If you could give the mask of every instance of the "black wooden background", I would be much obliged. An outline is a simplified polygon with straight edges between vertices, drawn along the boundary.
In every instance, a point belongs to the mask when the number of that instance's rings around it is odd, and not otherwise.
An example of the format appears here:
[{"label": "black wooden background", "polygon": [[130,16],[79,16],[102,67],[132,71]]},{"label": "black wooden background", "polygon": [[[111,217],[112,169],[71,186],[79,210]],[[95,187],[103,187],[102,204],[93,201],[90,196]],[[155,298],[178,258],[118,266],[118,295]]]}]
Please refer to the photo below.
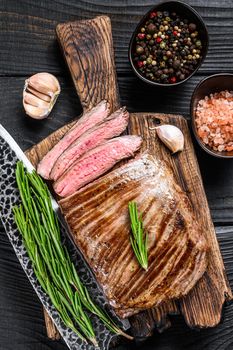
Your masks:
[{"label": "black wooden background", "polygon": [[[0,121],[12,134],[24,150],[30,147],[64,124],[80,114],[81,106],[58,46],[55,36],[55,27],[58,22],[90,18],[100,14],[110,15],[112,22],[116,63],[122,104],[126,104],[130,111],[145,111],[179,113],[189,119],[190,96],[197,83],[206,76],[219,72],[233,72],[233,1],[229,0],[220,1],[214,0],[191,0],[185,1],[195,7],[203,17],[208,27],[210,42],[207,58],[198,73],[182,86],[163,90],[146,86],[133,75],[128,62],[127,49],[131,34],[140,18],[157,1],[149,0],[34,0],[0,0]],[[42,308],[15,256],[2,227],[0,231],[0,350],[66,350],[63,341],[53,342],[47,339],[43,318]],[[196,147],[199,162],[211,211],[231,286],[233,287],[233,161],[212,158]],[[185,324],[181,317],[172,317],[172,327],[163,334],[157,334],[144,345],[139,346],[139,349],[176,350],[233,350],[233,304],[225,307],[221,324],[214,329],[202,330],[190,330]],[[49,119],[37,122],[25,117],[22,105],[22,92],[25,79],[33,73],[47,71],[56,75],[61,83],[62,91],[57,103]],[[126,350],[130,347],[119,347],[118,350]]]}]

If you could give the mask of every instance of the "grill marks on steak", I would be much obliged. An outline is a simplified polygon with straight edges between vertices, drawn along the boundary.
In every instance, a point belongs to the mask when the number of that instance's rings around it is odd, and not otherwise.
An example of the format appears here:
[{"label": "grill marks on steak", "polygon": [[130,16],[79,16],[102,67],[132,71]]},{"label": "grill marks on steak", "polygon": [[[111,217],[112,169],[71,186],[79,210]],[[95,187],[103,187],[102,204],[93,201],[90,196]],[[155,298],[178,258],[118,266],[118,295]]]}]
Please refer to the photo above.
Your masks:
[{"label": "grill marks on steak", "polygon": [[134,155],[141,145],[142,141],[141,137],[137,136],[121,136],[108,141],[91,150],[84,155],[59,178],[54,184],[54,190],[59,196],[64,197],[73,194],[77,190],[106,172],[114,166],[119,161]]},{"label": "grill marks on steak", "polygon": [[37,173],[46,179],[50,179],[50,173],[55,163],[62,153],[81,135],[93,126],[97,125],[105,120],[110,113],[109,104],[106,100],[102,101],[92,109],[84,114],[71,129],[71,130],[67,132],[64,136],[45,156],[38,165],[37,169]]},{"label": "grill marks on steak", "polygon": [[86,131],[86,132],[67,148],[56,161],[50,174],[50,179],[56,180],[79,158],[86,152],[96,147],[105,141],[121,134],[127,127],[129,118],[129,114],[125,108],[121,108],[113,113],[100,124],[97,125]]},{"label": "grill marks on steak", "polygon": [[[97,279],[102,286],[110,303],[120,317],[127,317],[144,309],[150,308],[170,299],[179,298],[187,294],[206,270],[206,243],[200,228],[195,220],[192,208],[188,198],[177,183],[171,170],[165,163],[157,160],[152,156],[146,154],[141,157],[115,170],[83,188],[71,196],[60,201],[60,205],[71,230],[75,241],[95,274]],[[144,227],[148,232],[149,266],[147,271],[142,270],[136,260],[129,241],[130,225],[128,211],[128,203],[131,199],[137,201],[139,209],[143,214]]]}]

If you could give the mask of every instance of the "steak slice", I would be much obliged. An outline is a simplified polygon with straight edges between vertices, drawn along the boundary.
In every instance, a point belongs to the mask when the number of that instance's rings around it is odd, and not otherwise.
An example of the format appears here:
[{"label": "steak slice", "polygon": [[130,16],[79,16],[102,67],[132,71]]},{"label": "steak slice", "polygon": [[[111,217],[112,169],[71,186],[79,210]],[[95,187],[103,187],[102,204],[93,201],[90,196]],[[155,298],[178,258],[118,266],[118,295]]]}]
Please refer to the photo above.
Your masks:
[{"label": "steak slice", "polygon": [[85,153],[91,149],[99,145],[105,141],[121,134],[127,127],[129,118],[129,114],[125,108],[121,108],[113,113],[100,124],[88,130],[80,137],[73,143],[67,149],[56,161],[50,174],[50,179],[56,180],[79,158]]},{"label": "steak slice", "polygon": [[50,173],[54,164],[58,158],[77,138],[86,131],[95,125],[100,123],[108,116],[110,111],[108,101],[102,101],[92,109],[84,114],[75,124],[64,136],[43,158],[38,165],[37,169],[37,173],[46,179],[50,179]]},{"label": "steak slice", "polygon": [[77,190],[103,174],[114,166],[119,161],[134,155],[141,145],[142,141],[141,137],[137,136],[121,136],[108,141],[91,150],[84,155],[57,180],[54,184],[54,189],[57,194],[62,197],[65,197],[72,194]]},{"label": "steak slice", "polygon": [[[194,216],[190,201],[177,183],[171,170],[167,164],[148,154],[144,155],[113,171],[59,202],[76,244],[83,254],[103,289],[110,303],[120,317],[124,318],[137,313],[142,310],[157,306],[163,302],[184,296],[190,291],[206,270],[207,264],[207,245],[201,230]],[[137,201],[139,211],[142,213],[145,229],[148,233],[148,252],[149,264],[147,272],[139,266],[129,241],[130,229],[130,223],[128,211],[128,201]]]}]

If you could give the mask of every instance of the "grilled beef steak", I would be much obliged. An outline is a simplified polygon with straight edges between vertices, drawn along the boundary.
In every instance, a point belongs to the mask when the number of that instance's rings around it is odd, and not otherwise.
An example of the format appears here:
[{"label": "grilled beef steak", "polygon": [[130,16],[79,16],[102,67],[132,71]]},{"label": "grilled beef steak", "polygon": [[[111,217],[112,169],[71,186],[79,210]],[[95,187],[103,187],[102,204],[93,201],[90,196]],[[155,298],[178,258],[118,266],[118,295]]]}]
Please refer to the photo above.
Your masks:
[{"label": "grilled beef steak", "polygon": [[56,180],[79,158],[85,153],[109,139],[119,135],[125,130],[128,124],[129,115],[125,108],[122,108],[117,111],[113,113],[100,124],[88,130],[71,145],[57,160],[50,174],[50,179]]},{"label": "grilled beef steak", "polygon": [[[193,210],[188,198],[177,183],[171,170],[166,164],[150,155],[146,154],[109,173],[68,197],[60,201],[60,205],[71,230],[76,243],[94,272],[110,303],[120,317],[127,317],[137,313],[141,310],[156,306],[165,301],[182,297],[190,291],[203,274],[207,265],[206,253],[207,247],[202,231],[194,217]],[[148,233],[148,244],[149,266],[147,271],[143,270],[139,265],[135,257],[129,240],[130,228],[128,209],[128,202],[133,200],[137,202],[139,210],[142,214],[145,228]]]},{"label": "grilled beef steak", "polygon": [[100,123],[108,116],[110,111],[109,109],[109,105],[107,101],[101,101],[98,105],[89,111],[84,114],[71,129],[71,130],[67,132],[63,138],[50,150],[39,163],[37,169],[37,173],[46,179],[50,179],[50,173],[54,164],[60,155],[81,135],[86,131],[92,127]]},{"label": "grilled beef steak", "polygon": [[77,190],[103,174],[114,166],[119,161],[134,155],[141,145],[142,141],[141,137],[137,136],[121,136],[108,141],[91,150],[85,154],[58,179],[54,184],[54,189],[57,194],[62,197],[65,197],[72,194]]}]

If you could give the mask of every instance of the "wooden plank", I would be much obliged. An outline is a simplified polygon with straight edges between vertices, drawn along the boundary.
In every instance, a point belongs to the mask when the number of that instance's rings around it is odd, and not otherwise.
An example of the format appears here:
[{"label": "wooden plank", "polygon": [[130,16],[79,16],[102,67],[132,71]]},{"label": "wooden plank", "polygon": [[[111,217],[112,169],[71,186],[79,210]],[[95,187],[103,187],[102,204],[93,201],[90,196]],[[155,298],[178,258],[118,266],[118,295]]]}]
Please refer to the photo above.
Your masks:
[{"label": "wooden plank", "polygon": [[[140,1],[128,2],[118,0],[110,4],[108,0],[84,1],[65,1],[53,2],[31,0],[30,2],[6,1],[0,4],[3,11],[1,15],[1,44],[1,74],[12,75],[29,75],[39,70],[49,70],[62,75],[65,71],[65,67],[54,38],[53,23],[84,17],[89,18],[99,13],[109,13],[113,18],[114,42],[118,40],[117,51],[117,68],[121,69],[122,65],[127,66],[126,49],[123,53],[120,48],[120,40],[127,44],[124,32],[119,30],[122,13],[128,13],[130,18],[134,12],[138,18],[144,9],[154,4],[153,0],[145,2]],[[40,349],[43,341],[43,348],[54,349],[65,349],[65,345],[57,342],[53,343],[46,339],[42,320],[40,306],[29,285],[15,258],[15,255],[7,240],[3,242],[4,233],[1,228],[0,256],[1,302],[0,312],[1,326],[1,349],[10,349],[25,350],[25,347]],[[69,94],[73,92],[72,88],[63,95],[65,107],[56,107],[59,115],[53,114],[57,119],[38,124],[23,122],[24,115],[21,109],[21,87],[19,82],[20,78],[6,78],[0,84],[3,96],[0,107],[1,111],[1,118],[8,129],[14,133],[22,147],[27,148],[47,135],[58,127],[80,113],[75,109],[78,104],[74,99],[69,101]],[[218,327],[207,331],[197,332],[188,329],[180,318],[173,318],[173,327],[163,336],[156,335],[150,342],[139,348],[144,350],[165,349],[173,350],[182,349],[194,350],[199,349],[211,350],[216,349],[229,350],[232,346],[232,338],[233,310],[230,306],[226,308],[223,323]],[[209,74],[215,71],[232,71],[231,43],[232,39],[231,23],[232,11],[232,2],[228,0],[218,2],[214,0],[206,2],[193,0],[188,2],[197,7],[208,21],[208,27],[211,32],[210,62],[209,57],[200,73]],[[224,163],[206,157],[202,159],[201,169],[213,215],[218,221],[231,219],[232,214],[231,198],[232,182],[231,162]],[[152,94],[151,108],[148,107],[148,100],[143,102],[146,97],[141,89],[141,101],[133,100],[134,81],[128,81],[129,77],[133,77],[131,71],[121,71],[125,75],[120,77],[124,92],[131,96],[130,109],[136,111],[140,105],[140,110],[156,110],[160,100],[161,92],[155,91],[156,95]],[[222,252],[231,283],[232,275],[232,228],[223,227],[221,233],[217,228],[218,238],[222,244]],[[180,91],[175,102],[175,113],[182,113],[188,111],[188,99],[185,93],[188,88],[186,83],[184,91]],[[167,103],[163,107],[159,103],[159,111],[172,112],[174,102],[169,96]],[[215,45],[215,35],[219,45]],[[129,17],[129,26],[133,25]],[[124,29],[128,30],[126,22]],[[194,76],[192,80],[200,77]],[[126,94],[121,96],[126,99]],[[120,348],[124,350],[129,347]]]},{"label": "wooden plank", "polygon": [[[197,79],[201,78],[196,75],[188,83],[183,86],[176,99],[176,91],[171,92],[158,90],[151,90],[150,99],[143,93],[145,86],[137,86],[139,95],[134,98],[135,91],[134,87],[135,81],[129,79],[132,75],[128,65],[126,47],[123,52],[120,46],[128,45],[129,31],[136,23],[136,19],[154,3],[154,1],[124,1],[118,0],[111,3],[107,0],[83,1],[64,1],[54,2],[29,0],[24,2],[14,1],[5,1],[0,4],[1,48],[1,60],[0,75],[27,75],[44,70],[60,74],[65,73],[65,67],[55,40],[54,27],[56,23],[67,20],[92,17],[97,14],[107,13],[112,14],[114,42],[117,48],[117,66],[119,73],[125,75],[120,77],[120,85],[125,104],[128,94],[130,110],[153,110],[188,114],[189,102],[186,92],[191,91]],[[1,289],[0,293],[1,345],[2,349],[10,349],[25,350],[26,347],[40,350],[43,342],[43,349],[65,349],[65,345],[57,342],[53,343],[47,339],[44,330],[40,306],[16,259],[13,251],[1,228],[0,261],[0,281]],[[26,149],[72,118],[79,114],[80,107],[76,99],[68,97],[74,93],[71,88],[61,95],[63,103],[56,106],[56,112],[51,119],[36,124],[26,121],[21,106],[22,86],[18,78],[6,77],[0,80],[1,96],[1,121],[14,135],[22,147]],[[232,14],[232,4],[230,0],[219,1],[213,0],[204,2],[200,0],[188,1],[195,6],[206,19],[210,33],[211,45],[208,57],[200,72],[205,74],[217,71],[232,71]],[[188,329],[180,318],[173,318],[173,327],[163,336],[156,335],[151,341],[144,346],[140,346],[141,350],[167,349],[171,350],[184,349],[194,350],[199,349],[211,350],[215,349],[230,350],[232,345],[233,306],[225,308],[223,323],[216,328],[207,331],[197,332]],[[221,223],[222,217],[226,221],[232,219],[232,183],[231,162],[222,162],[210,157],[202,157],[201,164],[202,174],[214,217]],[[232,227],[217,228],[218,238],[222,247],[222,252],[232,288],[232,260]],[[70,83],[65,80],[64,90]],[[136,98],[141,94],[140,101]],[[119,349],[126,350],[127,346]],[[124,22],[121,26],[121,17]],[[160,103],[161,94],[163,102]],[[167,100],[164,94],[168,94]]]},{"label": "wooden plank", "polygon": [[[58,74],[64,74],[65,68],[55,37],[55,27],[57,23],[76,20],[92,18],[98,15],[106,14],[111,17],[113,28],[113,37],[116,54],[116,65],[119,74],[132,74],[128,61],[127,49],[131,35],[142,15],[150,9],[156,2],[152,0],[145,1],[139,0],[126,2],[122,0],[115,0],[114,4],[108,0],[82,1],[70,1],[62,0],[55,2],[30,0],[30,2],[4,1],[0,3],[0,37],[1,59],[0,74],[23,75],[30,75],[38,71],[48,71]],[[228,44],[233,41],[231,0],[216,1],[188,0],[186,2],[195,7],[203,17],[208,27],[211,43],[207,57],[199,72],[203,74],[209,74],[220,71],[233,71],[233,67],[230,63],[233,58],[233,47]]]},{"label": "wooden plank", "polygon": [[[117,51],[117,67],[124,76],[120,77],[124,91],[131,97],[130,106],[131,110],[136,110],[140,105],[140,110],[157,110],[158,105],[161,112],[163,107],[168,112],[172,112],[174,100],[170,100],[171,93],[164,106],[160,103],[161,91],[154,91],[150,101],[152,108],[148,108],[148,100],[141,89],[141,99],[133,98],[134,81],[127,81],[133,74],[128,70],[123,71],[127,65],[126,49],[122,51],[120,47],[120,41],[127,45],[128,34],[123,35],[128,23],[125,23],[121,34],[119,29],[123,12],[132,15],[131,11],[139,17],[145,7],[153,5],[154,1],[144,2],[140,1],[128,2],[116,1],[110,4],[108,0],[99,0],[92,2],[79,1],[71,2],[61,1],[57,2],[37,1],[26,2],[9,1],[4,3],[4,11],[9,10],[9,13],[1,13],[1,42],[4,46],[1,50],[1,74],[29,75],[39,70],[49,70],[62,75],[65,69],[61,55],[54,39],[53,24],[61,21],[81,18],[82,14],[88,18],[100,13],[113,13],[114,42],[118,40]],[[0,310],[1,326],[1,345],[3,349],[11,349],[23,350],[27,346],[41,349],[41,341],[48,349],[66,349],[63,344],[49,342],[45,337],[39,304],[33,294],[21,270],[18,266],[14,253],[7,240],[4,245],[1,240],[0,248],[1,264],[1,306]],[[69,94],[65,94],[63,104],[70,105],[69,108],[56,107],[59,113],[56,120],[48,120],[42,125],[25,122],[23,113],[20,109],[21,103],[21,88],[15,78],[5,78],[5,84],[1,84],[4,98],[1,102],[1,117],[8,129],[12,131],[24,149],[37,142],[66,121],[66,116],[70,120],[80,113],[76,111],[72,112],[76,105],[75,99],[69,101]],[[141,349],[151,350],[155,348],[172,350],[183,349],[195,350],[200,349],[211,350],[216,349],[229,350],[232,345],[232,338],[233,310],[231,306],[226,308],[223,322],[219,327],[207,331],[197,332],[188,329],[180,318],[173,319],[173,327],[163,336],[156,336]],[[232,71],[232,65],[231,46],[225,47],[227,42],[232,42],[231,20],[232,14],[232,2],[227,0],[221,2],[213,1],[206,2],[193,0],[189,2],[202,12],[207,11],[204,18],[208,18],[208,26],[211,33],[211,51],[200,73],[209,74],[215,71]],[[232,175],[230,171],[231,163],[219,162],[207,156],[202,162],[201,166],[214,215],[220,223],[226,212],[225,220],[231,219],[231,188]],[[232,228],[222,228],[222,232],[217,230],[230,280],[232,279]],[[185,93],[188,88],[186,83],[183,91],[172,91],[178,96],[174,106],[176,114],[188,111],[188,98]],[[133,25],[129,17],[129,26]],[[5,236],[2,229],[1,237]],[[201,77],[195,76],[191,80]],[[121,94],[126,100],[126,95]],[[51,36],[48,38],[46,32]],[[218,42],[215,46],[216,38]]]}]

